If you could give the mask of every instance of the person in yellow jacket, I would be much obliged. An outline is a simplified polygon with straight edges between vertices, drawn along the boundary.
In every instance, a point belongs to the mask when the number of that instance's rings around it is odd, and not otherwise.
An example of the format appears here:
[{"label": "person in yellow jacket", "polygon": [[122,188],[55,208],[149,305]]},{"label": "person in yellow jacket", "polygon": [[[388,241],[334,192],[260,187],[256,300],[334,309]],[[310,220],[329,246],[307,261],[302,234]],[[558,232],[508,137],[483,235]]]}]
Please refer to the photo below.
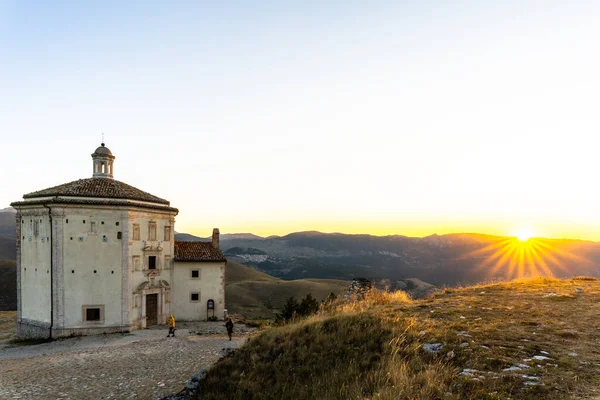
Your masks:
[{"label": "person in yellow jacket", "polygon": [[171,314],[170,313],[169,322],[169,332],[167,336],[168,337],[172,336],[175,337],[175,319],[173,315]]}]

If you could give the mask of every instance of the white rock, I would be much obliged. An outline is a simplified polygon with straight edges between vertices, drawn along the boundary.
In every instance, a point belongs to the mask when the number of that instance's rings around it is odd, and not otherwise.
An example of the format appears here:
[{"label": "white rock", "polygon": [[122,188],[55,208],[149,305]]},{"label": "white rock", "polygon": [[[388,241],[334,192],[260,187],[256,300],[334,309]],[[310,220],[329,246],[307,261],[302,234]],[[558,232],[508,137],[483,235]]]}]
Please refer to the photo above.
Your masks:
[{"label": "white rock", "polygon": [[433,343],[431,344],[424,344],[423,347],[424,350],[431,353],[436,353],[440,352],[443,346],[441,343]]},{"label": "white rock", "polygon": [[536,376],[523,375],[521,376],[525,379],[532,380],[539,380],[540,378]]},{"label": "white rock", "polygon": [[535,355],[537,356],[533,356],[532,358],[539,361],[547,360],[551,360],[551,358],[545,356]]},{"label": "white rock", "polygon": [[568,356],[575,357],[579,356],[578,355],[577,353],[573,352],[572,353],[568,353]]},{"label": "white rock", "polygon": [[511,366],[511,367],[503,369],[503,371],[507,372],[520,371],[521,369],[520,367],[516,366]]}]

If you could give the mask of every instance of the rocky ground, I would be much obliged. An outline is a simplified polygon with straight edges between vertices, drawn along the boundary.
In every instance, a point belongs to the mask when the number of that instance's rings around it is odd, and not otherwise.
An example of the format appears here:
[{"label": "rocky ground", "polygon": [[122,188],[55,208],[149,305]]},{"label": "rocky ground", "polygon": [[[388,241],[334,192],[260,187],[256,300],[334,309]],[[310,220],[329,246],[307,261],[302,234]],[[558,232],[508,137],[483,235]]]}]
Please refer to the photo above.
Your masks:
[{"label": "rocky ground", "polygon": [[157,399],[181,390],[191,375],[203,368],[208,368],[220,358],[219,352],[223,349],[240,347],[246,341],[251,329],[236,324],[233,341],[228,340],[222,322],[204,323],[179,323],[176,338],[166,338],[167,329],[163,328],[135,331],[130,333],[73,338],[35,345],[5,345],[0,348],[0,399]]}]

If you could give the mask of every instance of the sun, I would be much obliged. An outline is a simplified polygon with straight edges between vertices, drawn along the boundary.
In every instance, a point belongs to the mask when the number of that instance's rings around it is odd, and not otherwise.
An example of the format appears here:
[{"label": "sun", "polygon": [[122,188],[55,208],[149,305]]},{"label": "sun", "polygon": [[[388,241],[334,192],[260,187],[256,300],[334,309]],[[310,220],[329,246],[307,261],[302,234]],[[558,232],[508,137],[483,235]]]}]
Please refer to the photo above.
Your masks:
[{"label": "sun", "polygon": [[529,229],[520,229],[514,233],[514,237],[515,235],[519,241],[524,242],[528,241],[532,236],[533,238],[533,232]]}]

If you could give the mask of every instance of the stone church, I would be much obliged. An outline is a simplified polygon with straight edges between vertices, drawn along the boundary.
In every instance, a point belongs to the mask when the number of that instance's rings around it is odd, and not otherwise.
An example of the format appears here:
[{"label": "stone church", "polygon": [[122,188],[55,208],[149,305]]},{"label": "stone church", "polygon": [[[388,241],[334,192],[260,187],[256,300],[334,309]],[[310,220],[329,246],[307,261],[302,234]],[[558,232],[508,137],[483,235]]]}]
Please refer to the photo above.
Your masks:
[{"label": "stone church", "polygon": [[17,211],[17,276],[18,294],[17,335],[21,338],[47,338],[129,331],[166,323],[170,312],[179,320],[204,320],[213,316],[222,319],[225,311],[225,258],[219,247],[219,230],[214,228],[212,242],[179,242],[174,240],[176,208],[171,207],[170,202],[114,179],[114,155],[103,143],[92,154],[94,176],[23,195],[23,200],[11,204]]}]

